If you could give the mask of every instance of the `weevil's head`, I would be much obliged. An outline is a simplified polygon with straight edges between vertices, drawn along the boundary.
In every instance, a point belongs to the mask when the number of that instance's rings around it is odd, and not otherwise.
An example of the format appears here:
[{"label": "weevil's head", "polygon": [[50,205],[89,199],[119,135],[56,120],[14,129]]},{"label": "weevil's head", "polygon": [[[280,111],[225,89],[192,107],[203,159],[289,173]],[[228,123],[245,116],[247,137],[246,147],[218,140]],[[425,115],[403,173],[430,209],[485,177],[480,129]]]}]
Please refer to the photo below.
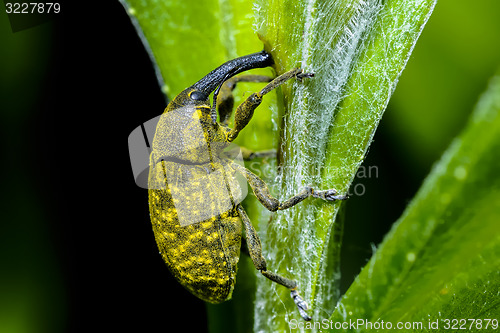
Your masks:
[{"label": "weevil's head", "polygon": [[256,53],[234,59],[227,62],[215,69],[193,85],[177,95],[171,103],[173,108],[176,108],[186,106],[206,106],[210,107],[209,95],[213,92],[215,92],[215,99],[220,88],[223,83],[230,78],[240,73],[251,69],[271,66],[274,62],[270,54],[265,51]]}]

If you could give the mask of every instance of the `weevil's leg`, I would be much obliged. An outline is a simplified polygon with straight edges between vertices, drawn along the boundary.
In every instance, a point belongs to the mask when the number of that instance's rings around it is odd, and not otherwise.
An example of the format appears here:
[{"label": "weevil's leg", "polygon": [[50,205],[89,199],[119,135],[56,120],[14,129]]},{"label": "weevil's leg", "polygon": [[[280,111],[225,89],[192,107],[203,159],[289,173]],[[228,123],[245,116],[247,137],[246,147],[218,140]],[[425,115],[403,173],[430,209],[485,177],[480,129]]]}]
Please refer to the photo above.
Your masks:
[{"label": "weevil's leg", "polygon": [[277,152],[275,149],[259,151],[253,151],[248,149],[244,147],[240,147],[242,154],[243,159],[246,160],[251,160],[257,158],[274,158],[277,156]]},{"label": "weevil's leg", "polygon": [[237,209],[244,225],[248,250],[253,263],[257,270],[259,270],[264,276],[272,281],[284,286],[291,290],[291,295],[303,319],[308,321],[312,319],[306,312],[308,309],[308,305],[300,295],[297,290],[297,285],[296,281],[283,277],[267,270],[267,264],[262,254],[262,249],[260,239],[249,218],[242,206],[238,203]]},{"label": "weevil's leg", "polygon": [[315,190],[308,185],[304,190],[285,201],[281,202],[277,199],[271,196],[266,183],[256,175],[244,167],[233,162],[233,167],[239,172],[245,176],[258,200],[269,210],[274,212],[274,211],[287,209],[299,203],[310,196],[322,199],[328,201],[344,200],[348,198],[346,195],[337,195],[337,191],[335,189],[323,190]]},{"label": "weevil's leg", "polygon": [[274,149],[258,151],[253,151],[248,149],[244,147],[237,147],[240,149],[237,151],[224,151],[222,152],[222,156],[231,160],[234,160],[239,153],[241,152],[241,153],[243,160],[248,161],[252,160],[256,158],[276,158],[277,156],[277,151]]},{"label": "weevil's leg", "polygon": [[255,109],[261,104],[263,96],[279,86],[288,80],[294,78],[300,79],[314,76],[310,73],[303,73],[303,69],[294,69],[277,77],[270,82],[261,90],[251,95],[241,104],[237,108],[235,114],[235,124],[233,129],[228,134],[228,141],[231,142],[237,137],[239,133],[248,123],[252,117]]},{"label": "weevil's leg", "polygon": [[259,75],[243,75],[230,78],[229,80],[225,81],[220,90],[217,99],[218,111],[220,123],[226,126],[231,116],[234,104],[234,98],[232,93],[236,86],[238,82],[268,82],[272,80],[272,78],[267,76]]}]

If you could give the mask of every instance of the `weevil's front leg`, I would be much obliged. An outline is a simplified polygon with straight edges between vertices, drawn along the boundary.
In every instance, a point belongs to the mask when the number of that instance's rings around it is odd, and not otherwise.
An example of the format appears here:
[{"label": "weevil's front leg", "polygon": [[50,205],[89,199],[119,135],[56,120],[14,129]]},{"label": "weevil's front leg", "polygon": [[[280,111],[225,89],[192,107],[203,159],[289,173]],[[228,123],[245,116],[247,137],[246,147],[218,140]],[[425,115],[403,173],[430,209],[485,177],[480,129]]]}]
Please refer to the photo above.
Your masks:
[{"label": "weevil's front leg", "polygon": [[307,303],[304,300],[299,294],[297,290],[297,285],[296,281],[286,278],[267,270],[267,264],[262,254],[262,249],[260,239],[249,218],[242,206],[238,203],[237,209],[244,225],[248,250],[253,263],[256,268],[263,275],[272,281],[284,286],[291,290],[291,295],[303,319],[308,321],[312,319],[307,313],[308,307]]},{"label": "weevil's front leg", "polygon": [[273,79],[271,77],[260,75],[243,75],[230,78],[229,80],[225,81],[220,90],[217,99],[218,112],[221,125],[222,124],[226,126],[231,116],[234,104],[233,90],[234,90],[238,82],[269,82]]},{"label": "weevil's front leg", "polygon": [[279,86],[288,80],[294,78],[300,79],[314,76],[310,73],[303,73],[303,69],[294,69],[277,77],[265,86],[262,90],[251,95],[241,104],[237,108],[235,114],[235,124],[233,129],[228,133],[228,141],[231,142],[237,137],[239,133],[248,123],[252,117],[255,109],[261,104],[263,96]]},{"label": "weevil's front leg", "polygon": [[244,167],[233,162],[233,167],[239,172],[245,176],[258,200],[269,210],[274,212],[274,211],[287,209],[299,203],[310,196],[322,199],[328,201],[344,200],[348,198],[346,195],[338,195],[336,189],[322,190],[316,190],[309,186],[307,186],[304,190],[285,201],[281,202],[277,199],[271,196],[266,183],[256,175]]}]

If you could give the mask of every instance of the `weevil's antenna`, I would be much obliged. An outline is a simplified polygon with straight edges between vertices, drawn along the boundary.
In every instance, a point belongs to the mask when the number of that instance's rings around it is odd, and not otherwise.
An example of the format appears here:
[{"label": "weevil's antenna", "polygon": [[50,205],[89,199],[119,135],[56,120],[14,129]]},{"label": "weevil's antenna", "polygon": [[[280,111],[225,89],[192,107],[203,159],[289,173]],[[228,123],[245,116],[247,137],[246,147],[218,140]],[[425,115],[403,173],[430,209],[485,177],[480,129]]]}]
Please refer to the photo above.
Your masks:
[{"label": "weevil's antenna", "polygon": [[219,91],[224,83],[224,82],[236,74],[231,73],[227,73],[223,80],[219,84],[214,92],[213,97],[213,104],[211,108],[211,117],[214,125],[216,122],[217,117],[216,106],[217,100]]}]

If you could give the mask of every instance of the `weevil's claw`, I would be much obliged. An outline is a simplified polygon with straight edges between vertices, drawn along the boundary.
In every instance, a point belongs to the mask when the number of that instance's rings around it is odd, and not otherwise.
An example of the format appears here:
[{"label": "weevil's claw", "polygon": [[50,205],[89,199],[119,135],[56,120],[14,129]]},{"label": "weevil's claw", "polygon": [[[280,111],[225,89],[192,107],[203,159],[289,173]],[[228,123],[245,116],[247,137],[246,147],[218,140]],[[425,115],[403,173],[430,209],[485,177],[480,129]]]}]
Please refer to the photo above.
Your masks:
[{"label": "weevil's claw", "polygon": [[347,195],[336,195],[336,190],[327,190],[327,194],[325,196],[326,200],[331,201],[341,200],[345,200],[349,198],[348,197]]},{"label": "weevil's claw", "polygon": [[301,297],[296,289],[292,289],[294,290],[291,290],[291,296],[293,299],[298,308],[299,312],[304,320],[309,321],[312,319],[307,313],[306,310],[308,310],[308,306],[306,301]]},{"label": "weevil's claw", "polygon": [[313,190],[312,196],[313,194],[313,197],[320,198],[326,201],[344,200],[348,199],[348,195],[337,195],[337,191],[334,189],[328,189],[330,190],[316,191]]},{"label": "weevil's claw", "polygon": [[298,80],[302,81],[303,78],[311,78],[315,76],[315,74],[313,73],[306,73],[302,72],[302,73],[297,74],[296,77]]}]

